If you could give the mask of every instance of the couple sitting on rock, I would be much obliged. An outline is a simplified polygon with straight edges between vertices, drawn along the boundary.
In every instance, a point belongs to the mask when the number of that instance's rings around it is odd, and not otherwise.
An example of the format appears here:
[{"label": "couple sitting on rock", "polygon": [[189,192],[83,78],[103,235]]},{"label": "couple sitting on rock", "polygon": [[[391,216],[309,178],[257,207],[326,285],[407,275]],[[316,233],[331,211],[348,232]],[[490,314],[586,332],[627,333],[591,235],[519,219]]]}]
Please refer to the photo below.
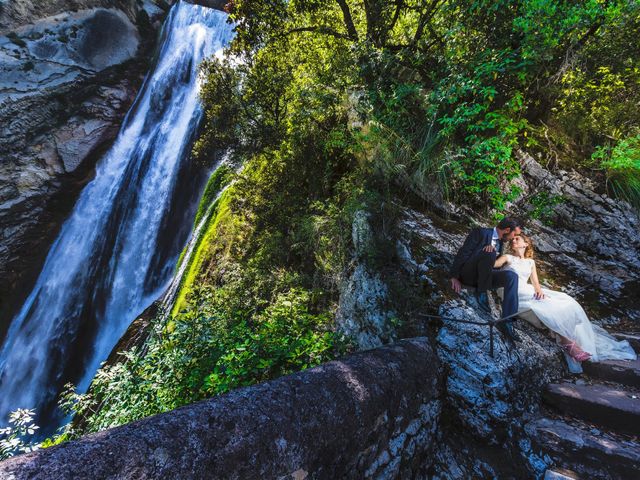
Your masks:
[{"label": "couple sitting on rock", "polygon": [[[580,362],[588,360],[595,362],[610,359],[635,359],[636,355],[627,341],[618,341],[601,328],[591,323],[583,309],[574,298],[564,293],[546,289],[540,286],[533,256],[533,241],[522,233],[520,223],[512,218],[503,218],[495,228],[476,228],[471,231],[456,256],[451,269],[451,286],[458,294],[465,284],[476,288],[476,298],[480,308],[489,314],[488,290],[503,287],[502,318],[510,317],[520,313],[527,320],[539,326],[544,325],[554,333],[557,341],[567,355],[570,370],[580,372]],[[520,341],[511,322],[502,322],[498,326],[505,337],[511,341]]]}]

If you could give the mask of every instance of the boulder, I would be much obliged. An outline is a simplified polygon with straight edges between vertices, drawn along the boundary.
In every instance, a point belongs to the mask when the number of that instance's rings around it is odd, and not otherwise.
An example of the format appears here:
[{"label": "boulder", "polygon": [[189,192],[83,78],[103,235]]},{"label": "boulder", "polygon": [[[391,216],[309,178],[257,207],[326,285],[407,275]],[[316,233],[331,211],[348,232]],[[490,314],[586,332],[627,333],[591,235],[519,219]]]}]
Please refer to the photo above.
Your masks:
[{"label": "boulder", "polygon": [[37,452],[18,456],[0,463],[0,477],[18,480],[89,478],[94,479],[222,478],[249,479],[324,479],[423,478],[433,459],[440,408],[438,393],[439,366],[428,338],[415,338],[327,363],[318,367],[233,392]]}]

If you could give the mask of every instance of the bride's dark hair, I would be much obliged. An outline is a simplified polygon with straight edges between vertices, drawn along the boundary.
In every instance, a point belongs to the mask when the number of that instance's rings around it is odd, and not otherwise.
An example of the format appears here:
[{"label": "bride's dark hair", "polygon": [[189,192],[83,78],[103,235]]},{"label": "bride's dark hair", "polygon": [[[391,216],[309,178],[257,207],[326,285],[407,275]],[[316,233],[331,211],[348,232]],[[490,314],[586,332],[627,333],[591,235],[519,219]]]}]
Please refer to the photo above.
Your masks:
[{"label": "bride's dark hair", "polygon": [[516,236],[518,236],[524,240],[527,245],[524,252],[524,257],[527,258],[533,258],[534,254],[534,244],[530,237],[529,237],[522,233]]}]

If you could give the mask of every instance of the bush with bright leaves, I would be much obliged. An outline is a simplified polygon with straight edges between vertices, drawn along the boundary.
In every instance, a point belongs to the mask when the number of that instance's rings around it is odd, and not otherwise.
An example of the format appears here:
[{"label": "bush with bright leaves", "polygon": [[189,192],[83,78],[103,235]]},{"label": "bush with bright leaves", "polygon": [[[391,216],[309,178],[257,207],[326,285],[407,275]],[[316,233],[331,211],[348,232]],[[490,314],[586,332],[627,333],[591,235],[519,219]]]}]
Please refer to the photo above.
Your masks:
[{"label": "bush with bright leaves", "polygon": [[33,436],[39,427],[34,424],[34,419],[35,411],[28,409],[19,409],[9,414],[9,426],[0,429],[0,460],[8,458],[19,453],[24,453],[37,450],[41,445],[32,441],[28,441],[28,437]]}]

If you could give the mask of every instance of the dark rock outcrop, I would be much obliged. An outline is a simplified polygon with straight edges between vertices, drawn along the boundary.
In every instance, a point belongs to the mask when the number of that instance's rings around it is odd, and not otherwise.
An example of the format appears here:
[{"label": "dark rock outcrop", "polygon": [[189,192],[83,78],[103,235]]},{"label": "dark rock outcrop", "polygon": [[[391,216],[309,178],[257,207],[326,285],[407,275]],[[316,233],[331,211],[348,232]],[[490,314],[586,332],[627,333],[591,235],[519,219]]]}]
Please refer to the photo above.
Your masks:
[{"label": "dark rock outcrop", "polygon": [[[438,335],[438,355],[447,371],[445,412],[450,421],[443,426],[444,443],[449,444],[450,453],[444,456],[437,469],[441,478],[455,478],[449,464],[457,465],[470,475],[486,474],[491,469],[499,478],[518,477],[534,477],[543,472],[547,465],[531,451],[526,433],[522,428],[523,420],[536,413],[546,384],[566,373],[562,357],[554,343],[542,333],[526,323],[517,326],[521,341],[516,347],[505,342],[496,331],[494,356],[490,357],[488,327],[446,320]],[[453,319],[483,321],[472,306],[474,301],[468,298],[446,302],[441,308],[441,315]],[[475,451],[471,458],[453,446],[464,443],[469,452]],[[504,459],[498,463],[493,460],[501,454]],[[486,464],[486,468],[478,468],[482,463]]]},{"label": "dark rock outcrop", "polygon": [[366,257],[373,248],[374,236],[369,216],[366,212],[361,210],[355,214],[352,226],[352,239],[354,250],[354,255],[351,267],[343,279],[339,280],[340,292],[339,306],[336,315],[336,323],[340,331],[354,340],[360,349],[373,348],[393,341],[397,338],[393,323],[397,314],[389,304],[389,290],[387,285],[378,273],[367,264]]},{"label": "dark rock outcrop", "polygon": [[273,381],[237,390],[231,393],[48,449],[16,457],[0,464],[0,477],[13,479],[130,478],[142,479],[173,478],[203,479],[208,478],[274,479],[335,478],[410,478],[422,474],[432,461],[440,408],[438,379],[440,374],[437,360],[427,338],[417,338],[355,355]]},{"label": "dark rock outcrop", "polygon": [[67,215],[83,185],[89,180],[96,161],[115,138],[124,115],[131,104],[148,66],[151,49],[155,43],[157,25],[163,14],[162,10],[148,1],[141,4],[133,0],[62,0],[47,2],[17,0],[2,4],[0,14],[0,75],[0,237],[0,338],[2,338],[9,319],[29,288],[63,219]]},{"label": "dark rock outcrop", "polygon": [[125,12],[133,18],[136,12],[135,7],[135,2],[131,0],[49,0],[45,1],[37,0],[12,0],[0,2],[0,35],[5,35],[9,32],[15,29],[40,19],[62,13],[102,7],[107,8],[116,8]]},{"label": "dark rock outcrop", "polygon": [[637,441],[621,438],[578,423],[574,420],[564,421],[559,419],[541,418],[528,423],[525,428],[533,443],[535,448],[542,446],[550,455],[549,462],[554,461],[560,464],[576,470],[579,478],[617,480],[635,479],[640,468],[640,449]]}]

